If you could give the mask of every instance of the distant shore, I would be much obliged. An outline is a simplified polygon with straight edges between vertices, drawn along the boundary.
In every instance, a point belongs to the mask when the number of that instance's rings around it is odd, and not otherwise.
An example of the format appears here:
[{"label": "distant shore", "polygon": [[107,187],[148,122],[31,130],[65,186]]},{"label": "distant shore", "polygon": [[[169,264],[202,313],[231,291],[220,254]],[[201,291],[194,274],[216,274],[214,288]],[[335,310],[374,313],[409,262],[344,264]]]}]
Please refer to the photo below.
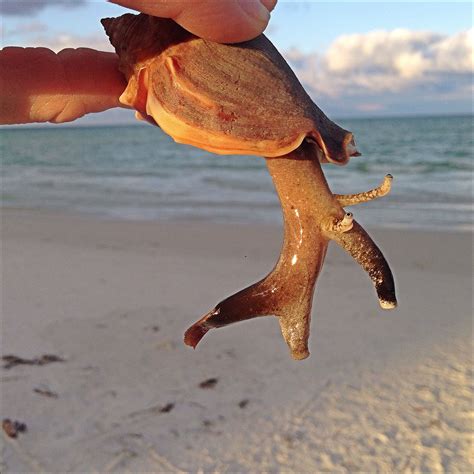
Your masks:
[{"label": "distant shore", "polygon": [[[137,120],[134,115],[134,111],[120,109],[113,111],[115,115],[120,115],[119,119],[106,121],[101,120],[102,117],[91,115],[86,116],[73,122],[69,122],[58,124],[47,123],[27,124],[0,125],[0,130],[9,129],[27,129],[50,128],[72,128],[95,127],[127,127],[132,126],[149,127],[150,125]],[[403,119],[414,119],[427,118],[442,119],[455,117],[468,118],[472,118],[474,114],[467,112],[463,113],[433,114],[425,113],[378,115],[358,115],[330,116],[336,123],[347,120],[380,120]]]},{"label": "distant shore", "polygon": [[210,332],[195,351],[182,344],[183,331],[224,297],[262,277],[273,267],[279,252],[283,230],[275,225],[217,224],[200,221],[124,221],[57,212],[20,209],[1,210],[2,267],[2,353],[30,360],[50,353],[65,360],[41,366],[17,366],[2,370],[2,417],[26,423],[28,431],[13,439],[3,437],[1,472],[37,471],[162,472],[216,471],[220,472],[281,471],[291,472],[420,471],[468,472],[472,470],[472,360],[471,327],[472,237],[469,232],[437,232],[371,229],[371,234],[383,250],[395,274],[400,307],[391,313],[380,310],[370,280],[350,258],[332,244],[314,297],[310,358],[299,363],[291,359],[274,317],[261,318]]}]

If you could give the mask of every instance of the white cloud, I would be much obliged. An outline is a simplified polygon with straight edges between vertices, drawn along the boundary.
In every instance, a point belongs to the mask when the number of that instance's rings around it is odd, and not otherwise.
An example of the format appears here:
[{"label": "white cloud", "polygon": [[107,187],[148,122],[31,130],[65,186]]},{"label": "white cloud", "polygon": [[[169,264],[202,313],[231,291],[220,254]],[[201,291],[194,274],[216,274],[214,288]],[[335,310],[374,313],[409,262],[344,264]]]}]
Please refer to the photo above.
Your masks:
[{"label": "white cloud", "polygon": [[384,110],[384,105],[379,103],[371,102],[363,102],[358,104],[357,104],[355,108],[360,111],[365,112],[377,112],[383,110]]},{"label": "white cloud", "polygon": [[45,32],[48,30],[48,26],[44,23],[36,20],[31,21],[26,23],[22,23],[18,24],[12,28],[11,26],[8,30],[3,31],[3,35],[4,39],[13,37],[14,38],[19,37],[17,36],[36,34]]},{"label": "white cloud", "polygon": [[[472,75],[474,59],[473,52],[473,29],[448,36],[426,31],[413,31],[405,29],[396,29],[391,31],[378,30],[360,34],[343,35],[336,39],[324,54],[303,54],[294,49],[285,54],[303,84],[311,90],[316,97],[331,98],[337,100],[360,98],[359,110],[383,109],[383,101],[389,97],[402,96],[416,93],[426,97],[452,98],[471,100]],[[374,108],[366,104],[378,104]]]},{"label": "white cloud", "polygon": [[436,66],[438,70],[450,72],[472,72],[474,63],[474,51],[473,47],[474,35],[474,31],[472,28],[469,30],[446,38],[433,47],[436,57]]},{"label": "white cloud", "polygon": [[[345,35],[336,39],[325,52],[303,53],[295,49],[286,52],[285,56],[292,66],[300,80],[321,108],[330,115],[337,116],[360,114],[380,114],[470,112],[474,90],[472,78],[474,61],[473,48],[473,29],[448,36],[430,32],[397,29],[390,31],[373,31],[361,34]],[[48,47],[55,51],[70,47],[86,47],[107,51],[113,51],[106,35],[99,32],[87,35],[73,35],[66,32],[44,30],[45,25],[32,21],[29,23],[3,31],[5,43],[22,45]]]},{"label": "white cloud", "polygon": [[53,29],[45,23],[35,20],[24,23],[19,23],[7,29],[3,27],[2,36],[2,45],[7,46],[11,45],[29,47],[46,47],[56,52],[66,48],[73,48],[86,47],[106,51],[114,51],[107,36],[99,25],[97,33],[84,34],[84,35],[73,34],[63,31],[61,27]]},{"label": "white cloud", "polygon": [[28,41],[28,46],[37,47],[46,47],[51,49],[56,52],[57,52],[65,48],[71,48],[86,47],[104,51],[114,51],[114,50],[105,34],[99,34],[101,33],[86,35],[72,35],[68,33],[58,33],[56,34],[44,35],[35,37],[30,41]]}]

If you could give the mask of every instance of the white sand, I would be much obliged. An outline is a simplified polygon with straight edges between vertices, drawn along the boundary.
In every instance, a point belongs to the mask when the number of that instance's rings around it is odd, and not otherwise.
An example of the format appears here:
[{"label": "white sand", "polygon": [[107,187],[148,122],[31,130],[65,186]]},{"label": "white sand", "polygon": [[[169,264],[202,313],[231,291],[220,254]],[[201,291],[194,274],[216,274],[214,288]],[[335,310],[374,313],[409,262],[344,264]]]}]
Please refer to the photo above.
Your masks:
[{"label": "white sand", "polygon": [[[370,281],[353,261],[333,245],[315,295],[309,360],[292,361],[275,318],[261,318],[208,333],[196,351],[182,345],[183,330],[224,297],[263,276],[272,267],[279,250],[281,230],[273,227],[208,225],[201,223],[139,223],[106,221],[41,212],[12,210],[3,212],[2,353],[34,358],[46,353],[61,355],[67,362],[41,366],[19,366],[2,371],[2,416],[25,422],[29,430],[14,441],[3,436],[1,472],[124,472],[264,472],[357,472],[473,472],[472,421],[471,235],[398,231],[372,232],[390,261],[397,279],[400,308],[390,313],[380,310]],[[202,389],[199,384],[210,377],[219,379],[213,388]],[[37,388],[58,393],[55,399],[32,391]],[[168,413],[159,412],[168,404],[174,404]]]}]

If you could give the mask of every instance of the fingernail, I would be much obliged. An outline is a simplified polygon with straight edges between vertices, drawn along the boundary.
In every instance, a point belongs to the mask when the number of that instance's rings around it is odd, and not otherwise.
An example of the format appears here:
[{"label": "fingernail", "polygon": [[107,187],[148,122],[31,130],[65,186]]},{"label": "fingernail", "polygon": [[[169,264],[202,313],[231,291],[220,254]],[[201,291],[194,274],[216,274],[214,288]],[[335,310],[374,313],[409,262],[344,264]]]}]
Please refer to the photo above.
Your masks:
[{"label": "fingernail", "polygon": [[260,0],[262,4],[266,7],[269,12],[272,12],[276,6],[277,0]]},{"label": "fingernail", "polygon": [[254,19],[262,23],[268,23],[270,17],[270,13],[266,6],[264,5],[263,1],[257,0],[239,0],[239,4],[242,9],[248,15]]},{"label": "fingernail", "polygon": [[107,0],[107,2],[121,6],[125,7],[126,8],[132,8],[134,7],[129,7],[125,1],[125,5],[123,0]]}]

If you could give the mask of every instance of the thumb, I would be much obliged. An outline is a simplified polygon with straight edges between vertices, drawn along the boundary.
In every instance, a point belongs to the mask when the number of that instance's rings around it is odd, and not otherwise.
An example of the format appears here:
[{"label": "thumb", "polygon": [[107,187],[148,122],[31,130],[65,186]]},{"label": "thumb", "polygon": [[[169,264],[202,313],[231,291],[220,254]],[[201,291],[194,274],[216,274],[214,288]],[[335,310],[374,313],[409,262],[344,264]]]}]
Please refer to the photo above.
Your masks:
[{"label": "thumb", "polygon": [[174,19],[179,24],[192,33],[203,38],[218,42],[231,43],[249,40],[259,35],[266,27],[270,18],[270,13],[276,5],[276,0],[176,0],[172,2],[164,0],[108,0],[114,3],[155,16]]}]

